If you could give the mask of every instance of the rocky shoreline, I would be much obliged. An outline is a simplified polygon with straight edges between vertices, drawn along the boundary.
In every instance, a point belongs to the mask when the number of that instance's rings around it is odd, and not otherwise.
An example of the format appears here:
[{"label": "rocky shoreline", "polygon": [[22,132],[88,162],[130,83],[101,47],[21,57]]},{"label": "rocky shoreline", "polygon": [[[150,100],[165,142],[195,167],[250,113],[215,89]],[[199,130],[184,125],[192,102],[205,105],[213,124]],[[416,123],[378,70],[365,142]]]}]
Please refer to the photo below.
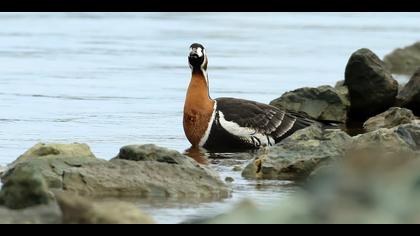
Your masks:
[{"label": "rocky shoreline", "polygon": [[[298,131],[280,143],[268,149],[262,149],[257,152],[238,154],[240,161],[251,159],[244,169],[239,165],[234,156],[220,161],[249,180],[290,180],[302,185],[302,191],[298,192],[289,200],[271,209],[260,209],[251,202],[244,202],[231,212],[209,219],[193,221],[188,223],[329,223],[384,222],[395,223],[416,222],[420,215],[420,210],[410,205],[420,194],[417,186],[420,170],[420,59],[418,44],[392,52],[382,61],[370,49],[360,49],[352,54],[345,69],[344,78],[335,87],[321,86],[314,88],[300,88],[286,93],[269,104],[295,112],[304,113],[316,120],[342,123],[342,129],[324,129],[314,126]],[[27,151],[6,167],[0,167],[0,176],[3,184],[0,194],[0,223],[157,223],[153,218],[143,213],[132,204],[118,200],[102,201],[97,199],[110,197],[122,200],[126,197],[145,198],[181,199],[185,198],[218,200],[230,197],[235,180],[229,176],[222,180],[217,172],[205,164],[200,164],[191,158],[178,152],[154,145],[131,145],[122,147],[116,157],[108,161],[97,158],[86,144],[51,144],[39,143]],[[390,72],[411,75],[410,81],[404,85],[399,85]],[[359,124],[361,131],[354,135],[347,128],[354,123]]]},{"label": "rocky shoreline", "polygon": [[[128,216],[125,222],[123,215],[115,215],[116,211],[113,205],[122,206],[121,212],[127,212],[123,209],[136,209],[136,207],[127,203],[118,202],[110,203],[98,203],[88,200],[83,200],[82,196],[88,198],[147,198],[210,199],[217,200],[230,197],[231,190],[215,171],[208,167],[200,164],[176,151],[171,150],[153,145],[133,145],[122,147],[118,155],[109,161],[96,158],[87,145],[78,143],[68,144],[48,144],[40,143],[31,148],[10,165],[0,178],[3,184],[0,194],[0,210],[2,205],[9,210],[3,209],[6,215],[12,209],[16,210],[16,215],[22,214],[22,222],[50,222],[39,219],[30,220],[25,211],[20,210],[27,208],[39,213],[39,217],[43,219],[43,214],[55,214],[57,203],[61,210],[66,209],[66,205],[74,201],[79,202],[85,202],[90,205],[75,204],[81,215],[85,209],[93,210],[88,215],[99,213],[107,216],[91,216],[94,217],[108,217],[107,223],[137,223]],[[108,206],[109,210],[103,209],[99,206]],[[0,223],[3,223],[2,218],[0,213]],[[46,207],[37,208],[40,204]],[[76,211],[70,207],[72,213]],[[67,222],[63,216],[63,223]],[[58,213],[53,215],[61,217]],[[97,221],[88,221],[93,223]],[[67,194],[59,194],[63,192]]]}]

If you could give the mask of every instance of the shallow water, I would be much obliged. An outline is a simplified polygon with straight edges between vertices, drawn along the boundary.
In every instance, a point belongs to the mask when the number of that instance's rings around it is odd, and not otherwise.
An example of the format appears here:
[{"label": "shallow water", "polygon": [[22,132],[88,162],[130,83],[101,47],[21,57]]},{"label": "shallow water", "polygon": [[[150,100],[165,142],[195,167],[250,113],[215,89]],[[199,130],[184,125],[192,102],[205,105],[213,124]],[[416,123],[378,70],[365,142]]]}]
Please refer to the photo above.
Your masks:
[{"label": "shallow water", "polygon": [[[334,85],[336,81],[343,79],[345,66],[351,53],[366,46],[382,57],[396,48],[408,45],[420,39],[420,13],[0,13],[0,130],[0,166],[9,163],[37,142],[81,142],[89,144],[95,154],[99,157],[108,159],[116,155],[122,145],[152,143],[182,151],[189,147],[182,128],[182,114],[183,102],[190,77],[186,56],[190,43],[201,42],[206,46],[209,57],[209,76],[212,97],[227,96],[245,98],[267,103],[286,91],[305,86]],[[222,176],[231,175],[235,177],[233,198],[222,202],[195,204],[170,203],[166,204],[139,204],[161,222],[179,222],[192,216],[209,215],[227,209],[244,196],[268,204],[270,199],[280,199],[289,194],[290,188],[277,181],[262,190],[255,186],[266,186],[265,182],[259,183],[242,179],[239,175],[216,165]]]}]

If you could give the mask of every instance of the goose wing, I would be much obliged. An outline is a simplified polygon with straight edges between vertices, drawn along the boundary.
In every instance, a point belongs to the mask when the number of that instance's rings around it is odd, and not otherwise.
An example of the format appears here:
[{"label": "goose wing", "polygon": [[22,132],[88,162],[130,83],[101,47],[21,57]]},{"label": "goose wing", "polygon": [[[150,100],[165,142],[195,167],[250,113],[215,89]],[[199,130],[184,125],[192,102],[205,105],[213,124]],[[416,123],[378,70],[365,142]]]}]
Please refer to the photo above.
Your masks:
[{"label": "goose wing", "polygon": [[298,130],[309,126],[318,122],[308,118],[301,114],[287,112],[273,106],[243,99],[227,98],[217,98],[217,108],[219,115],[218,119],[223,128],[233,134],[240,136],[262,135],[274,139],[276,143]]}]

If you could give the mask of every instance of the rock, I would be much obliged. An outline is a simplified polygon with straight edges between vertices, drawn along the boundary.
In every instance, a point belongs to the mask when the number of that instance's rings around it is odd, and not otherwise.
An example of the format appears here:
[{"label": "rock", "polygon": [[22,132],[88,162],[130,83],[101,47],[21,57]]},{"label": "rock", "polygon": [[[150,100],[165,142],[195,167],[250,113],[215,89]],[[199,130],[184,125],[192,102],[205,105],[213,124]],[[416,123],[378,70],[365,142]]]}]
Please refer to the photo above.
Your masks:
[{"label": "rock", "polygon": [[[323,224],[358,224],[362,223],[395,224],[407,223],[416,224],[420,222],[420,205],[416,203],[420,197],[420,188],[419,184],[420,174],[420,158],[410,158],[404,155],[383,155],[383,152],[371,152],[361,155],[361,153],[348,151],[346,158],[342,158],[326,171],[305,184],[303,189],[294,193],[287,199],[283,199],[275,203],[271,203],[269,207],[257,208],[240,207],[221,215],[205,220],[201,220],[197,223],[226,224],[234,223],[241,224]],[[416,133],[414,125],[410,124],[398,127],[410,132]]]},{"label": "rock", "polygon": [[351,137],[344,132],[339,130],[322,130],[318,127],[312,126],[296,132],[278,144],[270,148],[266,153],[262,153],[243,170],[242,176],[246,178],[278,179],[281,180],[298,180],[303,179],[310,175],[315,169],[336,159],[342,156],[346,147],[351,141]]},{"label": "rock", "polygon": [[0,166],[0,178],[6,170],[6,167],[4,167]]},{"label": "rock", "polygon": [[401,49],[400,47],[384,57],[385,66],[393,73],[398,74],[403,74],[411,76],[418,68],[420,65],[420,41],[414,44]]},{"label": "rock", "polygon": [[129,160],[136,161],[153,161],[171,164],[187,165],[191,165],[192,162],[184,155],[174,150],[170,150],[166,148],[160,147],[153,144],[148,144],[144,145],[130,145],[122,147],[118,155],[115,159]]},{"label": "rock", "polygon": [[394,130],[399,136],[402,139],[409,145],[412,150],[419,151],[420,149],[420,122],[416,122],[412,124],[406,124],[396,127]]},{"label": "rock", "polygon": [[398,91],[398,82],[394,80],[390,72],[386,69],[384,64],[373,52],[368,49],[360,49],[351,55],[351,56],[347,64],[345,72],[345,85],[348,87],[351,106],[349,113],[350,118],[363,121],[370,117],[385,111],[389,108],[394,105]]},{"label": "rock", "polygon": [[49,156],[47,157],[31,158],[31,160],[25,161],[17,161],[5,172],[1,178],[2,182],[5,183],[7,182],[9,178],[12,178],[22,170],[20,169],[32,169],[37,172],[39,172],[45,180],[49,188],[63,189],[63,178],[66,173],[69,173],[70,170],[79,168],[88,163],[102,163],[106,161],[97,159],[85,157],[73,157],[63,158],[60,156]]},{"label": "rock", "polygon": [[21,209],[42,204],[48,204],[50,201],[50,195],[47,184],[41,174],[29,168],[21,168],[14,173],[3,186],[0,192],[0,204],[12,209]]},{"label": "rock", "polygon": [[366,150],[379,149],[388,153],[394,153],[399,155],[404,154],[409,154],[415,151],[420,150],[420,125],[416,124],[404,124],[390,129],[382,128],[375,131],[364,134],[359,135],[354,137],[351,145],[349,145],[351,150]]},{"label": "rock", "polygon": [[337,89],[330,86],[321,86],[316,88],[301,88],[284,94],[279,98],[274,100],[269,104],[289,111],[298,112],[302,112],[317,120],[323,120],[330,121],[345,122],[347,117],[347,111],[350,105],[347,95],[348,92],[344,86]]},{"label": "rock", "polygon": [[23,162],[34,159],[45,158],[75,158],[92,159],[96,158],[90,149],[88,145],[84,144],[75,143],[71,144],[38,143],[23,154],[15,161],[11,164],[15,164]]},{"label": "rock", "polygon": [[344,86],[345,81],[343,80],[339,80],[341,81],[337,81],[334,88],[338,89],[346,86]]},{"label": "rock", "polygon": [[[239,207],[227,213],[206,220],[202,220],[197,223],[239,223],[244,224],[275,223],[279,224],[296,223],[380,223],[419,223],[420,215],[420,206],[412,203],[419,201],[420,193],[419,181],[420,177],[420,161],[418,151],[420,147],[420,126],[413,124],[406,124],[390,129],[382,129],[355,137],[341,158],[327,166],[317,169],[315,176],[304,185],[304,189],[292,194],[289,199],[283,200],[264,208],[255,208]],[[372,150],[364,149],[365,146]]]},{"label": "rock", "polygon": [[14,210],[0,206],[0,224],[62,224],[62,216],[61,212],[59,208],[56,203],[52,203],[47,205],[40,205],[27,208],[19,210]]},{"label": "rock", "polygon": [[410,110],[403,108],[393,107],[388,110],[387,111],[376,116],[372,117],[365,122],[363,126],[366,131],[369,132],[377,130],[381,128],[392,128],[402,124],[408,124],[413,122],[416,118]]},{"label": "rock", "polygon": [[224,198],[229,196],[230,191],[217,174],[204,167],[196,166],[192,167],[180,165],[156,162],[146,161],[136,162],[124,160],[114,160],[110,162],[90,163],[82,168],[72,169],[65,173],[63,177],[63,189],[84,195],[106,196],[123,197],[121,196],[134,197],[187,197],[206,198],[210,197],[217,198]]},{"label": "rock", "polygon": [[[32,147],[19,157],[13,163],[9,165],[8,169],[1,178],[3,183],[5,182],[8,177],[7,175],[13,172],[16,166],[24,166],[28,165],[36,168],[33,169],[41,171],[42,176],[44,177],[50,188],[62,188],[62,178],[63,170],[71,166],[76,167],[80,166],[84,163],[91,162],[97,160],[95,156],[91,151],[88,145],[77,143],[66,144],[52,143],[38,143]],[[31,162],[30,164],[26,164],[27,162]]]},{"label": "rock", "polygon": [[94,201],[75,195],[67,193],[56,193],[56,198],[62,212],[63,218],[62,223],[67,224],[154,224],[155,222],[151,217],[143,213],[135,206],[125,202],[115,201],[103,201],[105,202]]},{"label": "rock", "polygon": [[[229,197],[231,191],[215,171],[199,164],[187,157],[182,160],[178,158],[178,154],[169,159],[166,154],[154,160],[133,161],[120,159],[117,158],[109,161],[88,157],[73,157],[63,158],[56,156],[41,157],[18,163],[12,168],[6,172],[1,181],[6,182],[20,172],[22,168],[30,168],[39,172],[44,178],[50,188],[63,190],[83,195],[102,197],[168,197],[215,198],[219,199]],[[146,145],[144,148],[140,147],[133,148],[142,152],[151,147]],[[156,147],[156,150],[164,150]]]},{"label": "rock", "polygon": [[225,178],[225,181],[230,183],[233,182],[234,182],[234,178],[228,176],[228,177]]},{"label": "rock", "polygon": [[413,110],[414,114],[418,115],[419,117],[420,113],[420,63],[419,65],[419,69],[414,74],[409,81],[401,90],[398,95],[398,99],[400,104],[405,107],[410,109]]},{"label": "rock", "polygon": [[239,172],[237,171],[242,171],[243,168],[241,166],[237,165],[235,165],[232,169],[232,171]]}]

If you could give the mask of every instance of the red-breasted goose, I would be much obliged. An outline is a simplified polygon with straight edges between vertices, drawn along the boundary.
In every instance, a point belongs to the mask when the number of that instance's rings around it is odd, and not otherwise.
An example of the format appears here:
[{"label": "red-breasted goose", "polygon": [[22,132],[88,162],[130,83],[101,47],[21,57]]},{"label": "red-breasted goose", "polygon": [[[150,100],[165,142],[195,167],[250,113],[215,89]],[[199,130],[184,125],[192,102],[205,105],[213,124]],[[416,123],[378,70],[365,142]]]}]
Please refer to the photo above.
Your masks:
[{"label": "red-breasted goose", "polygon": [[192,74],[185,101],[183,123],[185,134],[193,147],[203,147],[208,150],[231,150],[254,149],[264,146],[270,146],[289,136],[298,130],[319,122],[307,118],[301,115],[287,112],[273,106],[243,99],[229,98],[222,98],[212,99],[209,95],[209,83],[207,73],[208,60],[205,48],[200,44],[195,43],[191,45],[188,59]]}]

